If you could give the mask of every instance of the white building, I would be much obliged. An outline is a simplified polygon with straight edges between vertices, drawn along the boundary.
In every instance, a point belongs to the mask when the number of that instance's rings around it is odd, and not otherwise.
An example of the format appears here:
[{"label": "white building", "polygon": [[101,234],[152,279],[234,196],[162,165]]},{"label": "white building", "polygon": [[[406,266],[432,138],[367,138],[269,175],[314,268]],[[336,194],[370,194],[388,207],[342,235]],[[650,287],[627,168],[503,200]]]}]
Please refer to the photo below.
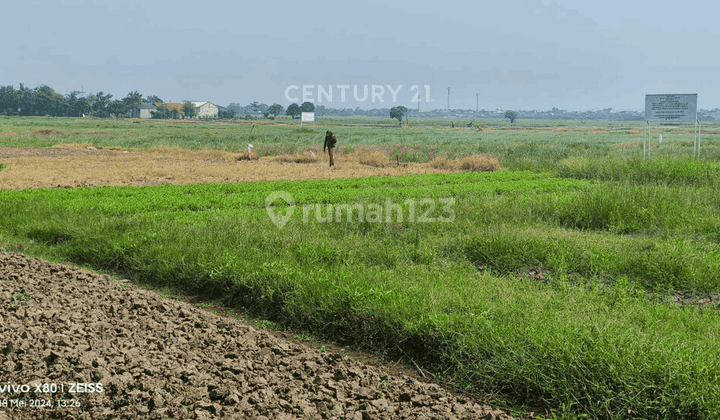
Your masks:
[{"label": "white building", "polygon": [[197,108],[198,112],[197,118],[216,118],[218,115],[218,107],[210,102],[203,102],[195,101],[191,103]]}]

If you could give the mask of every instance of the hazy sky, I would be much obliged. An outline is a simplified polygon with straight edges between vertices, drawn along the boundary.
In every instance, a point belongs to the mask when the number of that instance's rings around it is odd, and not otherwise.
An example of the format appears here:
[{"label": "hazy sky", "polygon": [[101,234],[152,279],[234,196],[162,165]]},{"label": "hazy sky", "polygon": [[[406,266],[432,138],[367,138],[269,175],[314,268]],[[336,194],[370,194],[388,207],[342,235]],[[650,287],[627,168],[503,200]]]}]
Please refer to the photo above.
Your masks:
[{"label": "hazy sky", "polygon": [[157,95],[165,101],[208,100],[223,107],[234,101],[244,105],[254,101],[287,106],[295,99],[335,108],[387,108],[398,105],[418,108],[412,97],[419,96],[421,109],[447,108],[449,86],[451,108],[475,109],[479,97],[479,109],[550,109],[585,110],[610,108],[643,110],[645,94],[698,93],[698,109],[720,108],[720,3],[705,1],[634,1],[630,0],[554,1],[357,1],[319,0],[306,2],[213,0],[186,2],[177,0],[111,1],[16,1],[4,3],[0,62],[0,85],[35,87],[45,83],[63,95],[82,88],[87,93],[107,92],[120,99],[135,89],[145,96]]}]

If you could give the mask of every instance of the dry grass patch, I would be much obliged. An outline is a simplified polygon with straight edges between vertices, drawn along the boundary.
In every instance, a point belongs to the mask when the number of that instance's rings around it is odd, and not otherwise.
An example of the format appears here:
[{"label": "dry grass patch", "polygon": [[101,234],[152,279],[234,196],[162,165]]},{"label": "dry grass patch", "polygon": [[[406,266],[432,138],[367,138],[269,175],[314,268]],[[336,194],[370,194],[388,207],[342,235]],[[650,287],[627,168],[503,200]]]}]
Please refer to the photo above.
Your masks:
[{"label": "dry grass patch", "polygon": [[242,161],[259,160],[260,156],[256,153],[250,153],[247,151],[245,151],[235,158],[235,161]]},{"label": "dry grass patch", "polygon": [[389,159],[388,155],[380,151],[370,151],[363,148],[360,148],[347,155],[349,159],[353,160],[357,160],[360,164],[375,167],[386,167],[389,163]]},{"label": "dry grass patch", "polygon": [[15,132],[11,131],[6,131],[1,133],[0,132],[0,137],[16,137],[19,135]]},{"label": "dry grass patch", "polygon": [[455,169],[455,162],[444,157],[438,157],[428,162],[428,165],[436,169],[446,170],[450,170]]},{"label": "dry grass patch", "polygon": [[499,159],[495,156],[488,154],[474,154],[470,156],[452,160],[450,160],[444,157],[438,157],[429,162],[428,165],[436,169],[449,170],[476,171],[494,171],[502,169]]},{"label": "dry grass patch", "polygon": [[[53,147],[0,148],[0,161],[8,166],[0,174],[0,189],[45,188],[111,185],[132,185],[187,184],[224,182],[228,183],[239,182],[381,176],[392,176],[434,173],[446,173],[470,170],[500,170],[499,160],[489,155],[478,155],[456,160],[437,159],[431,163],[397,162],[389,157],[389,151],[370,148],[359,148],[344,154],[342,146],[336,149],[336,166],[329,169],[327,154],[323,153],[321,148],[311,147],[304,152],[282,156],[265,156],[254,149],[250,158],[246,152],[206,149],[194,151],[176,147],[163,147],[144,150],[94,146],[90,143],[77,144],[59,144]],[[316,158],[312,159],[310,151],[316,154]]]},{"label": "dry grass patch", "polygon": [[315,163],[317,160],[317,156],[310,152],[300,152],[294,154],[273,156],[270,159],[275,162],[280,163]]},{"label": "dry grass patch", "polygon": [[460,169],[466,171],[494,171],[502,169],[498,157],[488,154],[481,154],[483,155],[473,154],[473,155],[459,159],[458,160],[460,164]]}]

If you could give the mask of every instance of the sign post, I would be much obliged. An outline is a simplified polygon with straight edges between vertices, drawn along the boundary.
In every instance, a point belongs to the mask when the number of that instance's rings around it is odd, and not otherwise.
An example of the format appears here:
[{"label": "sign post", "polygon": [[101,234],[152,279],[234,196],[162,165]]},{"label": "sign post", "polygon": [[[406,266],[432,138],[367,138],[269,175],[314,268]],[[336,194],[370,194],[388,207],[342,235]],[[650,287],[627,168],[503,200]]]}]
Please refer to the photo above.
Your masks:
[{"label": "sign post", "polygon": [[302,112],[301,115],[301,123],[300,127],[302,128],[302,123],[305,122],[314,122],[314,112]]},{"label": "sign post", "polygon": [[650,157],[650,145],[651,135],[650,122],[693,122],[695,125],[693,155],[699,157],[699,122],[697,118],[697,94],[647,94],[645,100],[645,114],[647,123],[643,140],[643,157]]}]

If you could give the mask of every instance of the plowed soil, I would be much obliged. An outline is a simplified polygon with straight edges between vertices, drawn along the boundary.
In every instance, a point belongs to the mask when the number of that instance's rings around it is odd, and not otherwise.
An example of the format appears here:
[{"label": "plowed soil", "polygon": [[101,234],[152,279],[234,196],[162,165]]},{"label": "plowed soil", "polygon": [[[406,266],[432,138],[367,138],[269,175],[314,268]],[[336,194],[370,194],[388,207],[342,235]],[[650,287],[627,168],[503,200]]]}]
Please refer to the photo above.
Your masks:
[{"label": "plowed soil", "polygon": [[[138,288],[126,280],[114,281],[107,275],[92,274],[71,266],[53,264],[14,253],[7,253],[0,247],[0,420],[61,418],[66,419],[491,419],[512,419],[507,414],[478,403],[471,397],[454,394],[395,364],[392,370],[406,374],[389,376],[387,366],[370,365],[334,351],[330,344],[324,352],[191,305]],[[145,151],[91,148],[87,144],[46,148],[0,148],[0,161],[9,166],[0,173],[0,188],[26,188],[248,181],[274,179],[303,179],[433,172],[448,172],[421,165],[373,166],[340,154],[336,169],[323,165],[321,150],[315,152],[320,160],[307,163],[283,163],[276,159],[238,160],[241,154],[218,151],[188,151],[168,149]]]},{"label": "plowed soil", "polygon": [[[89,273],[70,266],[56,265],[19,254],[0,251],[0,401],[18,401],[26,407],[0,407],[0,419],[34,419],[57,418],[90,419],[184,418],[197,419],[458,419],[511,419],[506,414],[478,404],[467,398],[454,395],[434,384],[423,383],[408,376],[389,376],[387,372],[329,351],[321,352],[291,341],[281,340],[269,333],[208,312],[184,302],[160,298],[157,294],[140,289],[125,281],[112,281],[110,276]],[[43,399],[53,407],[30,407]]]}]

